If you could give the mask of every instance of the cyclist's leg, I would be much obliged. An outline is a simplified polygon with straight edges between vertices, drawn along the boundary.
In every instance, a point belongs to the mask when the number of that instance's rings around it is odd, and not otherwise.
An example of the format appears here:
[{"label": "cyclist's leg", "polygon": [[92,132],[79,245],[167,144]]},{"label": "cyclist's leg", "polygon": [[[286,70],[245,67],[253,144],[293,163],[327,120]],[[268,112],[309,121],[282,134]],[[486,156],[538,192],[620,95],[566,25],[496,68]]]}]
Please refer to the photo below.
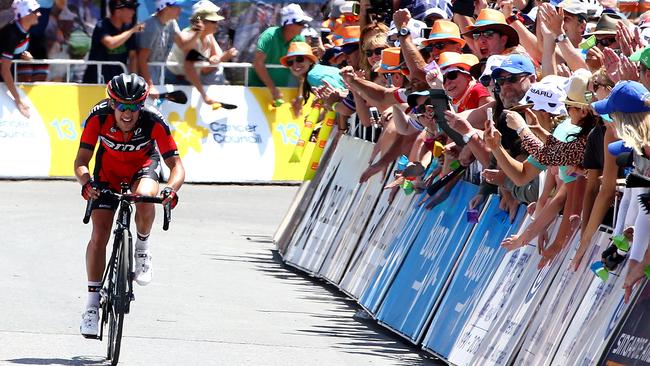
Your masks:
[{"label": "cyclist's leg", "polygon": [[[155,209],[153,203],[136,203],[136,211],[135,218],[137,233],[137,238],[135,244],[136,276],[136,282],[141,285],[147,285],[152,279],[153,268],[149,248],[149,235],[155,216]],[[138,171],[133,177],[132,192],[142,195],[157,196],[159,188],[158,179],[158,166],[157,161],[153,161],[151,164]]]}]

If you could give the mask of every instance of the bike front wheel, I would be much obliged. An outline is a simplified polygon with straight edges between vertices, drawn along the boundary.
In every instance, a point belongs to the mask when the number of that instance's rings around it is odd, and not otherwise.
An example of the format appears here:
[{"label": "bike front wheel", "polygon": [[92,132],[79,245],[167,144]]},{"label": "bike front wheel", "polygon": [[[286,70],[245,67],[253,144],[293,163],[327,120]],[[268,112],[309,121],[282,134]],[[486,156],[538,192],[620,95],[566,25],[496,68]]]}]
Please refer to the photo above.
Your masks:
[{"label": "bike front wheel", "polygon": [[120,353],[125,311],[128,301],[127,283],[128,281],[128,262],[127,237],[120,233],[120,237],[115,240],[115,245],[119,245],[119,249],[116,257],[114,269],[114,282],[112,287],[111,300],[108,307],[109,314],[108,315],[108,334],[107,359],[111,361],[112,366],[117,365]]}]

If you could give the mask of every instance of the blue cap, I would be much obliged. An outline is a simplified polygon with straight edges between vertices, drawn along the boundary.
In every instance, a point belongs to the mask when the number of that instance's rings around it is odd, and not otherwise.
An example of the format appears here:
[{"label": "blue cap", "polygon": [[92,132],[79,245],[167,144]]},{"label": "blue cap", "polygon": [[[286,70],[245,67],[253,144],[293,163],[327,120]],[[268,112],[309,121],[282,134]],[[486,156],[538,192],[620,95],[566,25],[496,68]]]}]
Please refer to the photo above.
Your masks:
[{"label": "blue cap", "polygon": [[350,54],[354,52],[359,50],[359,44],[357,43],[348,43],[341,46],[340,47],[341,51],[346,54]]},{"label": "blue cap", "polygon": [[650,99],[650,92],[641,83],[634,81],[621,81],[613,88],[608,98],[595,102],[591,104],[592,108],[600,115],[606,114],[610,114],[614,112],[631,113],[650,112],[650,106],[646,105],[646,100]]},{"label": "blue cap", "polygon": [[518,74],[522,73],[535,74],[535,68],[530,58],[524,55],[518,54],[511,54],[502,61],[501,65],[493,70],[491,75],[493,79],[497,78],[499,74],[503,71],[513,74]]},{"label": "blue cap", "polygon": [[608,144],[608,151],[611,155],[616,156],[620,155],[622,153],[631,152],[634,150],[633,149],[625,145],[624,141],[623,140],[619,140]]}]

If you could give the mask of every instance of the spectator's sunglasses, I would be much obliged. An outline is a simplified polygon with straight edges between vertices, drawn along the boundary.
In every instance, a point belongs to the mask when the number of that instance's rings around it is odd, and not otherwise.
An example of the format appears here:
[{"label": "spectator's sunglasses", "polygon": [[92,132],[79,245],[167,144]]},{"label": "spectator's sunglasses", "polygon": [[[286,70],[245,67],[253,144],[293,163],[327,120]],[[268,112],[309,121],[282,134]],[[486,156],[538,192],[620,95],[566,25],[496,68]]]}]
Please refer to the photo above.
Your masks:
[{"label": "spectator's sunglasses", "polygon": [[112,102],[114,108],[121,112],[124,112],[126,111],[137,112],[144,108],[144,103],[122,103],[115,101]]},{"label": "spectator's sunglasses", "polygon": [[296,56],[293,60],[291,59],[286,60],[286,63],[288,67],[292,67],[294,64],[295,63],[300,63],[304,62],[305,58],[304,57],[300,55],[301,56]]},{"label": "spectator's sunglasses", "polygon": [[430,50],[431,50],[434,48],[438,50],[442,50],[449,45],[454,44],[451,42],[437,42],[429,44]]},{"label": "spectator's sunglasses", "polygon": [[611,90],[612,88],[612,86],[594,81],[592,81],[592,88],[594,92],[597,92],[601,86],[602,87],[607,88],[607,90]]},{"label": "spectator's sunglasses", "polygon": [[596,41],[596,45],[601,45],[604,47],[608,47],[616,42],[616,41],[615,37],[607,37],[609,38],[597,39]]},{"label": "spectator's sunglasses", "polygon": [[497,85],[502,86],[507,83],[512,84],[518,83],[523,77],[530,75],[529,73],[519,73],[517,74],[512,74],[508,76],[495,78],[495,81]]},{"label": "spectator's sunglasses", "polygon": [[488,38],[492,38],[495,35],[500,35],[500,33],[494,30],[484,30],[482,31],[477,31],[472,34],[472,38],[475,40],[477,40],[482,37]]},{"label": "spectator's sunglasses", "polygon": [[456,80],[461,72],[462,71],[451,71],[443,75],[443,81],[445,82],[449,80],[450,81]]},{"label": "spectator's sunglasses", "polygon": [[386,47],[380,47],[370,50],[365,50],[365,56],[368,58],[373,56],[373,54],[379,56],[380,56],[382,52]]}]

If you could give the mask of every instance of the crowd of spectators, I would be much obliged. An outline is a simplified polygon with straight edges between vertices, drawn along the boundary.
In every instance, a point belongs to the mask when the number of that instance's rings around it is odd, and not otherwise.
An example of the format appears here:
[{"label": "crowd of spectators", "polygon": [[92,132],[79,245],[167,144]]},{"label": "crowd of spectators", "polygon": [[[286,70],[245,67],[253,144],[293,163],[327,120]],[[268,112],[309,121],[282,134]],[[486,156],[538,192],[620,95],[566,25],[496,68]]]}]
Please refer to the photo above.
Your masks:
[{"label": "crowd of spectators", "polygon": [[[616,270],[625,258],[626,296],[644,275],[650,276],[650,101],[650,46],[646,45],[650,13],[627,15],[609,1],[567,0],[557,3],[520,0],[435,2],[427,1],[402,1],[393,8],[379,7],[375,1],[363,0],[357,3],[333,1],[320,35],[311,38],[303,31],[304,40],[293,38],[298,32],[285,33],[286,54],[279,61],[296,77],[300,92],[293,102],[306,104],[310,93],[315,97],[314,105],[337,111],[339,131],[347,132],[351,115],[363,127],[381,127],[373,157],[361,177],[361,183],[376,174],[385,173],[396,160],[409,161],[388,186],[395,194],[400,188],[427,191],[422,203],[431,208],[445,198],[459,178],[481,185],[479,192],[468,204],[468,209],[479,209],[490,193],[500,195],[500,207],[514,219],[519,205],[526,204],[533,221],[518,234],[504,239],[502,246],[511,251],[537,239],[542,256],[539,269],[549,264],[575,237],[580,243],[570,265],[575,270],[591,267],[595,272]],[[596,232],[609,227],[613,230],[611,246],[604,251],[602,263],[587,263],[586,255]],[[278,98],[275,81],[261,78],[274,98]],[[461,173],[446,184],[438,184],[442,177],[454,177],[453,171]],[[549,238],[550,227],[558,221],[557,234]],[[258,55],[264,60],[264,43],[258,44]]]}]

